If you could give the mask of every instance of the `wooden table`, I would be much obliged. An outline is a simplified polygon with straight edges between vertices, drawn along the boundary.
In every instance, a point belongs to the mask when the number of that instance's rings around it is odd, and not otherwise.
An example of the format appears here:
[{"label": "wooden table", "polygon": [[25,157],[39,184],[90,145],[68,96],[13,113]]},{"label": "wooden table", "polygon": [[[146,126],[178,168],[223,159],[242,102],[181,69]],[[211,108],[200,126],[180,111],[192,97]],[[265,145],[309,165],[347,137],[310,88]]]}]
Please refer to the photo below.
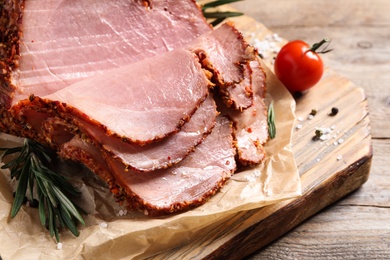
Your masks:
[{"label": "wooden table", "polygon": [[390,170],[390,56],[390,0],[347,0],[343,1],[327,0],[310,1],[306,0],[244,0],[244,1],[230,5],[254,18],[282,37],[289,40],[302,39],[310,43],[317,42],[325,36],[332,39],[331,47],[335,49],[323,57],[328,66],[364,89],[368,101],[373,149],[373,156],[369,180],[361,188],[307,220],[276,241],[252,255],[249,259],[388,259],[390,255]]},{"label": "wooden table", "polygon": [[[234,259],[241,258],[259,249],[248,259],[390,259],[390,174],[387,169],[390,150],[390,90],[389,86],[390,56],[390,40],[388,11],[390,11],[390,2],[386,0],[346,0],[342,1],[328,0],[307,1],[301,0],[245,0],[231,5],[257,20],[285,39],[302,39],[310,43],[317,42],[325,36],[331,38],[333,51],[323,56],[327,67],[343,76],[364,89],[369,105],[369,120],[371,128],[366,136],[372,144],[374,155],[372,161],[370,148],[364,151],[352,151],[349,155],[354,154],[365,155],[363,165],[368,167],[361,169],[352,168],[351,172],[357,171],[365,175],[371,165],[371,174],[367,182],[356,191],[307,219],[316,209],[307,214],[307,206],[322,202],[310,200],[326,197],[321,195],[325,191],[322,186],[316,186],[302,197],[288,204],[281,203],[250,211],[238,213],[199,232],[200,236],[189,243],[169,250],[154,257],[154,259],[184,259],[205,257],[210,259],[223,255],[225,260],[228,256]],[[353,179],[348,170],[339,175],[335,172],[329,172],[332,180],[336,178],[336,182],[330,182],[326,179],[322,179],[315,183],[324,183],[331,194],[331,188],[343,190],[342,176],[349,180]],[[273,237],[284,235],[270,244],[270,232]],[[284,212],[289,212],[292,219],[285,219]],[[367,179],[363,179],[353,187],[358,187]],[[305,161],[301,153],[299,157],[300,162]],[[298,209],[302,214],[293,216]],[[320,205],[328,205],[330,199]],[[359,109],[367,111],[365,106]],[[271,214],[275,208],[277,214]],[[283,224],[283,228],[274,223]],[[331,186],[340,183],[339,187]],[[348,185],[353,186],[350,181]]]}]

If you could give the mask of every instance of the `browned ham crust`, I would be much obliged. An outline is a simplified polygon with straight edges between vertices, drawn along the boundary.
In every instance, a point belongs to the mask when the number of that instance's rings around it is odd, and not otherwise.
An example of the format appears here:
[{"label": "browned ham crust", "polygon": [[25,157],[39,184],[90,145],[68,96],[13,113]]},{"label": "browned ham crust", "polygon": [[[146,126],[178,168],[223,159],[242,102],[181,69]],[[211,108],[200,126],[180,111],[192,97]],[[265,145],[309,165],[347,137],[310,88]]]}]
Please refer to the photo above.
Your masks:
[{"label": "browned ham crust", "polygon": [[249,62],[255,59],[257,55],[255,50],[244,40],[240,32],[236,29],[232,23],[225,23],[214,31],[203,35],[189,44],[189,48],[198,54],[204,67],[211,71],[213,75],[214,83],[219,87],[219,91],[222,96],[224,101],[227,106],[238,110],[242,110],[251,106],[253,102],[253,96]]}]

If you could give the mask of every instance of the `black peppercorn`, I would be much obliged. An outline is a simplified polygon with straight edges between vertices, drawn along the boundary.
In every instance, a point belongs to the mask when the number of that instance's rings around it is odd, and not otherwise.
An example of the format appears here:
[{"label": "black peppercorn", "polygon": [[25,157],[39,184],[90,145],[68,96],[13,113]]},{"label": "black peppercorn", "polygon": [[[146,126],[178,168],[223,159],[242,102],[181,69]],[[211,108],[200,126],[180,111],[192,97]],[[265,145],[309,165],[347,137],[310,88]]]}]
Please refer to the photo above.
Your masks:
[{"label": "black peppercorn", "polygon": [[323,131],[322,131],[318,129],[315,131],[315,136],[312,137],[312,140],[315,141],[319,140],[323,134]]},{"label": "black peppercorn", "polygon": [[331,116],[335,116],[339,111],[339,109],[335,107],[332,107],[331,112],[329,115]]}]

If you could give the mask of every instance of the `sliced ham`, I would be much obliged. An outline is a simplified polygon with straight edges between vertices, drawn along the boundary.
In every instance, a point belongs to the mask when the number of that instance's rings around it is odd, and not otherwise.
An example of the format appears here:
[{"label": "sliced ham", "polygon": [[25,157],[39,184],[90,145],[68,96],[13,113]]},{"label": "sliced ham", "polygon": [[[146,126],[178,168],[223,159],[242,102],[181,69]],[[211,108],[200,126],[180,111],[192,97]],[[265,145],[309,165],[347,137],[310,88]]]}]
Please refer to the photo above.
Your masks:
[{"label": "sliced ham", "polygon": [[252,105],[252,88],[251,84],[249,62],[256,59],[256,53],[253,48],[244,40],[242,34],[230,23],[225,23],[217,29],[198,38],[189,44],[189,49],[197,53],[201,60],[204,67],[212,71],[215,82],[219,87],[220,91],[224,98],[225,103],[230,107],[240,110],[246,109]]},{"label": "sliced ham", "polygon": [[[196,58],[191,52],[178,49],[164,55],[158,56],[112,70],[108,75],[100,75],[83,80],[60,90],[48,96],[34,98],[24,102],[20,102],[14,106],[15,110],[34,105],[44,107],[57,107],[58,112],[71,114],[100,126],[109,136],[115,136],[127,142],[143,144],[160,139],[179,130],[182,125],[187,122],[200,104],[207,97],[210,84]],[[158,121],[160,127],[155,127]]]},{"label": "sliced ham", "polygon": [[156,169],[165,168],[180,161],[188,155],[203,139],[210,132],[214,125],[217,113],[215,103],[211,93],[204,101],[203,101],[190,119],[178,133],[165,138],[161,141],[144,145],[140,145],[123,141],[123,139],[115,138],[104,133],[100,127],[81,117],[75,117],[66,113],[58,117],[52,114],[57,113],[58,109],[54,112],[43,110],[47,113],[36,111],[42,111],[43,105],[38,105],[32,109],[28,106],[22,108],[26,121],[31,127],[42,131],[37,136],[43,141],[48,141],[52,147],[57,147],[70,140],[73,136],[82,134],[83,138],[88,138],[96,147],[96,149],[102,149],[118,160],[123,164],[123,168],[128,168],[140,171],[151,171]]},{"label": "sliced ham", "polygon": [[[208,25],[194,0],[112,1],[72,0],[38,0],[20,1],[14,0],[4,7],[0,26],[6,43],[0,46],[0,64],[3,73],[0,78],[0,128],[5,132],[32,139],[51,146],[63,157],[81,162],[105,181],[118,200],[127,201],[129,208],[143,211],[148,214],[155,215],[180,211],[202,204],[222,187],[236,169],[236,153],[241,164],[248,165],[261,162],[264,157],[263,143],[269,138],[266,129],[266,112],[264,102],[264,74],[256,60],[256,51],[244,41],[242,36],[230,22],[214,30]],[[212,93],[222,97],[224,107],[219,111],[229,116],[230,122],[222,116],[218,116]],[[231,121],[235,127],[232,134]]]},{"label": "sliced ham", "polygon": [[[95,145],[88,148],[88,154],[101,154],[103,149],[107,157],[112,157],[122,163],[122,168],[138,171],[146,172],[169,167],[179,162],[185,158],[210,133],[214,126],[217,113],[214,100],[211,94],[201,105],[187,124],[183,128],[180,132],[161,141],[142,146],[123,142],[115,138],[111,138],[106,136],[99,131],[92,125],[85,122],[79,122],[78,127],[83,130],[85,134],[89,136],[90,143]],[[75,138],[75,126],[61,119],[53,117],[48,117],[43,122],[44,136],[56,143],[57,147],[63,146],[67,147],[78,138]],[[97,150],[92,152],[92,149]]]},{"label": "sliced ham", "polygon": [[248,61],[248,63],[242,65],[244,70],[243,79],[239,83],[235,84],[230,84],[225,87],[221,87],[219,90],[222,95],[224,102],[228,107],[232,107],[236,109],[241,111],[245,109],[250,108],[253,104],[252,80],[252,70]]},{"label": "sliced ham", "polygon": [[88,135],[90,140],[98,140],[100,144],[94,144],[98,146],[101,145],[108,155],[121,161],[123,169],[132,169],[138,171],[152,171],[157,169],[166,168],[181,161],[210,133],[214,126],[217,114],[215,102],[211,94],[200,106],[191,118],[191,120],[177,133],[166,138],[161,141],[142,146],[123,142],[115,138],[110,138],[104,135],[99,131],[94,131],[94,127],[87,123],[81,123],[80,128]]},{"label": "sliced ham", "polygon": [[[226,24],[215,30],[201,36],[183,49],[179,48],[165,54],[156,56],[108,71],[109,77],[105,74],[93,76],[62,88],[55,92],[45,96],[39,96],[34,93],[34,98],[19,101],[13,108],[17,116],[26,106],[43,107],[49,107],[64,113],[71,113],[84,120],[89,120],[95,124],[99,124],[103,130],[108,135],[116,136],[129,142],[143,144],[160,139],[179,130],[182,125],[186,122],[206,95],[207,89],[210,85],[203,70],[197,59],[199,57],[204,69],[210,69],[212,73],[212,78],[217,78],[217,82],[220,86],[221,93],[233,93],[229,100],[237,100],[246,107],[252,103],[250,72],[247,65],[254,56],[254,51],[243,39],[241,34],[230,24]],[[157,129],[153,127],[156,121],[162,121],[162,126]],[[219,49],[218,53],[212,49]]]},{"label": "sliced ham", "polygon": [[139,171],[152,171],[157,169],[166,168],[175,164],[181,161],[210,133],[214,126],[217,113],[215,102],[211,94],[204,102],[203,102],[187,124],[186,123],[179,132],[166,138],[160,142],[149,144],[151,145],[139,146],[120,143],[116,141],[105,144],[106,150],[121,160],[124,165]]},{"label": "sliced ham", "polygon": [[[24,2],[22,27],[23,35],[20,45],[20,54],[22,58],[19,65],[19,70],[13,72],[13,83],[19,87],[20,92],[15,93],[14,103],[32,94],[39,96],[45,96],[86,78],[105,73],[109,70],[127,65],[140,60],[170,51],[191,41],[202,34],[211,30],[204,18],[201,11],[194,0],[156,0],[152,1],[132,0],[99,1],[89,0],[37,0],[19,1],[15,0],[10,2]],[[151,2],[151,6],[145,6],[143,2]]]},{"label": "sliced ham", "polygon": [[16,135],[30,137],[31,129],[27,129],[23,121],[17,126],[13,119],[19,111],[12,113],[7,109],[21,100],[27,100],[31,94],[40,97],[51,94],[60,89],[92,76],[103,74],[110,70],[124,66],[163,53],[167,52],[184,45],[201,35],[212,30],[206,21],[196,1],[192,0],[174,1],[175,0],[133,1],[118,0],[114,1],[100,1],[82,0],[78,1],[46,0],[31,0],[27,1],[13,0],[8,2],[4,5],[0,27],[4,36],[3,43],[0,47],[1,68],[3,73],[0,78],[1,88],[0,92],[1,110],[4,119],[0,125],[3,131]]},{"label": "sliced ham", "polygon": [[[83,163],[92,167],[96,167],[100,174],[100,177],[109,182],[113,177],[119,186],[110,185],[110,189],[116,189],[118,199],[127,200],[129,208],[143,211],[145,214],[156,215],[181,211],[203,204],[225,184],[236,169],[235,156],[235,149],[234,149],[230,123],[226,118],[218,117],[216,125],[211,134],[198,146],[196,150],[180,163],[172,167],[162,170],[140,174],[130,170],[128,171],[122,169],[120,165],[116,161],[106,158],[107,165],[101,161],[102,157],[98,154],[94,154],[87,143],[77,138],[66,144],[61,151],[63,156],[69,158],[76,160],[87,160],[87,163]],[[108,174],[107,167],[111,168],[111,174]]]},{"label": "sliced ham", "polygon": [[[111,70],[110,77],[99,75],[78,82],[47,96],[31,98],[14,106],[15,115],[30,113],[22,123],[36,124],[39,129],[39,125],[27,107],[38,109],[50,107],[53,112],[58,114],[57,112],[74,115],[77,119],[95,127],[100,126],[107,136],[117,136],[120,140],[131,143],[144,144],[161,139],[173,132],[177,132],[188,119],[206,94],[210,85],[197,59],[191,52],[201,56],[200,51],[204,49],[203,53],[210,53],[207,64],[216,68],[226,69],[222,75],[215,68],[212,72],[224,82],[234,80],[241,81],[237,84],[228,86],[234,90],[251,88],[251,70],[248,64],[254,55],[253,50],[243,40],[241,35],[231,24],[226,24],[216,30],[201,36],[194,42],[183,49],[179,49],[132,64]],[[220,49],[219,55],[228,56],[231,52],[233,57],[229,59],[218,58],[215,54],[205,47],[204,42],[208,42],[212,46]],[[226,38],[226,34],[232,39],[238,39],[236,45],[219,46]],[[154,127],[157,121],[162,122],[162,127]],[[244,99],[250,95],[243,94]],[[194,47],[198,42],[200,47]],[[204,66],[205,59],[201,60]],[[214,66],[211,62],[216,62]],[[111,88],[115,86],[115,91]]]},{"label": "sliced ham", "polygon": [[264,102],[265,88],[266,90],[265,79],[266,76],[258,61],[251,61],[250,65],[252,72],[252,83],[254,95],[253,105],[249,108],[240,112],[227,109],[222,106],[219,106],[232,121],[234,126],[234,133],[236,141],[237,153],[239,162],[243,165],[254,165],[262,162],[265,157],[264,145],[268,139],[267,109]]},{"label": "sliced ham", "polygon": [[211,134],[207,137],[203,143],[199,145],[195,151],[179,164],[168,169],[150,173],[142,174],[127,174],[125,172],[116,177],[121,186],[129,187],[132,190],[126,189],[127,194],[133,193],[139,197],[139,204],[135,207],[138,209],[145,209],[151,214],[160,214],[163,212],[170,213],[183,210],[192,207],[203,204],[223,186],[236,169],[236,164],[234,159],[235,153],[231,134],[230,121],[220,118]]},{"label": "sliced ham", "polygon": [[77,136],[75,136],[67,142],[61,145],[58,150],[58,154],[64,159],[67,159],[82,163],[82,164],[88,168],[102,180],[106,182],[111,192],[115,191],[114,195],[118,195],[118,191],[119,187],[116,183],[116,181],[112,174],[112,172],[109,167],[104,158],[100,150],[96,149],[96,147],[86,141]]}]

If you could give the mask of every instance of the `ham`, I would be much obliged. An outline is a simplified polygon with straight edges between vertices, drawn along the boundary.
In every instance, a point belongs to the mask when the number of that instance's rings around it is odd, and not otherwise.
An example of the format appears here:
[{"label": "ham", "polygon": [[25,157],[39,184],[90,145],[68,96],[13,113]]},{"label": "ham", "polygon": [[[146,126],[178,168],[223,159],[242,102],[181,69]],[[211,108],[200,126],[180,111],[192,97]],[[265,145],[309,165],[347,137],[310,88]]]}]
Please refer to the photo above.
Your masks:
[{"label": "ham", "polygon": [[13,83],[22,89],[14,94],[13,104],[29,95],[44,96],[54,93],[60,89],[92,76],[104,74],[111,69],[120,67],[167,52],[184,45],[201,35],[211,30],[194,0],[179,1],[171,0],[154,0],[149,7],[142,4],[150,1],[134,0],[97,1],[89,0],[36,0],[18,1],[14,0],[9,2],[24,2],[22,31],[24,36],[20,42],[20,54],[22,58],[19,65],[19,70],[13,71]]},{"label": "ham", "polygon": [[[139,121],[134,119],[135,111],[129,111],[123,116],[124,111],[119,108],[111,110],[118,114],[118,119],[107,125],[120,126],[124,136],[114,136],[109,133],[109,128],[102,125],[102,120],[95,119],[111,106],[100,104],[101,110],[87,108],[86,113],[92,112],[93,114],[89,116],[70,105],[73,101],[76,107],[82,95],[85,95],[84,104],[92,96],[93,92],[81,90],[67,101],[58,96],[49,101],[37,97],[21,102],[13,107],[13,111],[24,121],[23,125],[30,125],[30,136],[35,128],[37,138],[50,141],[53,147],[57,147],[71,139],[76,134],[84,136],[99,149],[105,150],[122,163],[124,168],[130,168],[140,171],[149,171],[167,167],[180,161],[200,143],[213,127],[217,113],[214,100],[208,92],[208,81],[200,68],[195,69],[186,64],[179,66],[188,71],[182,71],[183,77],[174,77],[170,80],[171,72],[165,78],[163,70],[149,77],[153,78],[162,79],[161,85],[151,86],[151,90],[142,92],[147,97],[132,99],[131,105],[139,106],[144,115]],[[171,134],[167,137],[162,136],[160,142],[153,142],[149,140],[156,140],[156,135],[150,135],[142,141],[132,139],[128,141],[131,133],[145,135],[149,131],[165,131],[164,127],[168,127],[169,123],[163,121],[164,117],[171,120],[174,131],[178,131],[178,120],[173,117],[174,113],[182,114],[179,109],[196,109],[192,117],[177,134]],[[169,56],[179,60],[173,64],[178,65],[186,61],[184,57],[189,57],[193,64],[199,65],[191,54],[185,52],[183,56],[172,50]],[[199,91],[203,94],[197,97],[203,99],[203,95],[209,95],[199,106],[197,101],[191,105],[190,100],[194,98]],[[191,68],[201,77],[190,80]],[[122,130],[127,122],[135,124],[126,131]],[[181,108],[173,107],[175,98],[182,104]],[[166,107],[158,107],[159,102],[165,100]],[[151,59],[154,67],[160,65],[155,59]],[[136,100],[146,100],[149,107]],[[185,80],[182,86],[173,82],[181,82],[184,76]],[[163,123],[161,127],[155,127],[155,122]],[[155,111],[157,116],[146,116]],[[166,81],[170,83],[167,88],[163,88]],[[158,91],[153,100],[152,97],[153,91]],[[116,119],[111,116],[106,116],[109,120]],[[121,80],[120,82],[135,82],[128,80]],[[117,100],[113,97],[109,101],[114,102]],[[62,91],[72,91],[65,87]],[[186,91],[181,94],[176,89]],[[132,68],[136,67],[140,63],[135,63]],[[141,83],[142,87],[146,87],[145,83]],[[195,83],[192,89],[190,83]],[[166,63],[167,57],[163,56]],[[173,88],[170,92],[168,87]],[[171,98],[169,92],[173,93]]]},{"label": "ham", "polygon": [[[143,144],[160,139],[179,130],[182,125],[187,121],[206,94],[207,90],[212,84],[206,80],[206,75],[214,79],[224,97],[230,95],[227,102],[237,104],[241,102],[245,106],[239,106],[239,110],[253,103],[249,63],[255,56],[254,51],[243,40],[241,35],[232,25],[226,24],[220,28],[199,37],[184,48],[179,48],[166,54],[156,56],[108,71],[111,76],[101,75],[93,76],[70,85],[51,94],[41,97],[34,94],[33,98],[22,100],[13,106],[16,115],[32,112],[26,111],[27,107],[41,110],[48,107],[54,112],[71,113],[84,120],[88,120],[100,125],[107,135],[116,136],[127,142]],[[156,129],[151,124],[158,120],[163,120],[163,127]],[[175,93],[175,87],[188,84],[188,88],[177,88],[182,91]],[[221,43],[234,40],[238,43],[225,46]],[[20,125],[33,124],[20,118]],[[212,76],[201,70],[201,64],[203,70],[210,69]],[[219,53],[212,52],[212,48],[219,48]],[[33,117],[29,116],[30,120],[37,122]],[[231,55],[230,59],[220,58]],[[105,99],[109,94],[111,99]],[[114,92],[111,87],[116,87]]]},{"label": "ham", "polygon": [[246,166],[251,165],[255,165],[263,161],[265,157],[265,151],[263,146],[267,142],[268,138],[267,109],[264,101],[264,97],[266,89],[265,82],[265,78],[266,76],[258,61],[255,60],[250,62],[250,64],[253,92],[254,92],[253,99],[253,105],[244,111],[236,111],[227,109],[222,106],[219,106],[229,118],[230,118],[234,125],[234,134],[236,141],[237,152],[238,160],[241,164]]},{"label": "ham", "polygon": [[[156,142],[146,145],[129,144],[115,138],[110,138],[98,131],[93,125],[86,122],[79,122],[78,126],[88,138],[90,143],[97,147],[104,146],[101,149],[105,151],[108,156],[114,158],[122,163],[123,169],[131,169],[142,172],[146,172],[168,167],[179,162],[187,156],[210,133],[214,126],[217,113],[216,106],[213,98],[211,94],[201,105],[192,117],[190,121],[177,133],[166,138],[160,142]],[[46,138],[56,142],[56,146],[60,146],[74,139],[74,126],[57,117],[48,117],[43,123],[44,134]]]},{"label": "ham", "polygon": [[125,169],[129,168],[138,171],[146,172],[168,167],[179,162],[183,159],[210,133],[214,126],[217,113],[215,102],[211,94],[201,105],[194,114],[189,122],[177,133],[166,138],[159,142],[155,142],[148,145],[141,146],[136,144],[129,144],[115,138],[108,138],[99,131],[93,131],[93,126],[87,124],[80,126],[90,136],[89,140],[99,140],[104,149],[109,156],[116,158],[124,165],[121,166]]},{"label": "ham", "polygon": [[126,200],[129,204],[129,208],[143,211],[146,215],[158,215],[182,211],[203,204],[223,186],[236,169],[235,156],[235,150],[233,144],[230,121],[223,117],[218,117],[216,126],[212,132],[197,148],[194,152],[178,164],[169,168],[147,173],[140,174],[130,170],[126,171],[114,160],[109,160],[105,164],[100,154],[94,154],[94,149],[90,149],[89,145],[78,138],[76,138],[64,146],[61,151],[63,157],[70,158],[74,160],[84,160],[88,159],[90,167],[94,167],[95,172],[98,172],[100,177],[108,183],[114,177],[120,186],[110,186],[110,190],[115,190],[118,200]]},{"label": "ham", "polygon": [[[104,75],[95,76],[73,84],[50,95],[41,97],[35,96],[19,102],[13,106],[14,111],[25,110],[30,106],[34,109],[40,109],[48,107],[56,108],[52,111],[61,117],[61,113],[82,119],[97,125],[109,136],[115,136],[127,142],[143,144],[160,139],[179,130],[184,123],[188,121],[199,105],[207,97],[210,84],[195,56],[191,52],[178,49],[164,55],[152,57],[130,65],[111,70],[108,77]],[[161,122],[160,127],[155,128],[155,122]]]},{"label": "ham", "polygon": [[199,37],[188,46],[199,55],[204,67],[212,71],[214,82],[217,85],[225,103],[228,107],[232,107],[239,110],[245,109],[251,106],[253,101],[252,94],[251,78],[249,64],[252,61],[256,59],[256,53],[253,48],[245,41],[242,36],[231,23],[226,23],[214,31]]},{"label": "ham", "polygon": [[[207,23],[194,0],[113,1],[71,0],[60,1],[38,0],[14,1],[4,8],[1,22],[5,37],[0,49],[2,71],[0,92],[1,130],[18,136],[30,138],[56,149],[61,157],[81,162],[106,182],[118,201],[126,202],[130,209],[140,210],[151,216],[182,211],[204,203],[224,185],[236,169],[236,156],[241,164],[248,165],[261,162],[265,156],[263,146],[267,139],[266,122],[264,75],[256,58],[257,52],[248,45],[232,23],[227,23],[214,30]],[[230,120],[216,114],[223,112]],[[217,109],[215,100],[222,100]]]},{"label": "ham", "polygon": [[[20,119],[22,125],[30,125],[29,135],[34,131],[30,129],[37,129],[37,136],[41,136],[39,132],[41,127],[30,108],[41,111],[49,107],[53,116],[69,117],[68,113],[77,118],[75,123],[80,127],[89,125],[83,132],[97,132],[100,138],[93,137],[97,146],[110,149],[103,140],[107,136],[116,136],[118,140],[110,143],[122,141],[126,143],[146,144],[154,140],[159,140],[172,133],[177,132],[188,119],[192,113],[191,111],[183,112],[176,107],[170,107],[178,104],[174,98],[181,102],[179,107],[187,109],[196,109],[197,105],[206,93],[210,85],[199,63],[196,56],[191,56],[191,52],[199,55],[200,47],[194,47],[197,42],[211,42],[214,38],[214,46],[223,41],[220,37],[224,39],[227,34],[231,39],[240,38],[239,44],[231,45],[225,49],[220,45],[220,55],[228,55],[238,50],[240,54],[231,59],[225,59],[222,63],[216,55],[211,54],[207,65],[214,65],[210,62],[215,61],[215,68],[226,68],[225,74],[220,75],[217,70],[212,72],[218,76],[224,82],[233,81],[235,76],[237,81],[241,80],[238,85],[251,84],[251,70],[248,64],[254,55],[247,54],[249,48],[232,25],[226,24],[216,30],[201,36],[195,41],[183,49],[179,48],[169,53],[157,56],[119,68],[110,71],[111,77],[100,75],[83,80],[42,98],[36,97],[23,101],[13,107],[15,114],[25,116],[26,120]],[[162,121],[164,127],[154,127],[156,121],[164,120],[164,118],[171,121]],[[170,160],[175,161],[170,155],[166,155],[164,165],[168,165]],[[175,90],[180,84],[188,87],[179,87],[183,94]],[[128,160],[123,164],[127,167],[132,167]],[[122,159],[125,152],[121,152],[117,157]],[[161,102],[165,102],[161,108],[157,108]],[[176,118],[172,112],[180,112]],[[111,86],[115,86],[116,90],[111,90]],[[104,99],[111,93],[110,99]],[[103,102],[115,103],[115,106]],[[143,171],[148,170],[140,167],[139,170]],[[99,126],[104,133],[99,133]],[[161,131],[152,133],[148,130]],[[148,169],[155,169],[161,166],[157,166]],[[137,94],[139,90],[144,96]],[[242,65],[246,68],[241,72]],[[196,85],[189,85],[191,81]],[[133,153],[130,148],[128,154]],[[145,74],[145,70],[151,72]],[[236,85],[234,89],[240,89]],[[144,111],[138,111],[140,107]],[[145,105],[142,100],[147,101]],[[137,87],[142,85],[142,89]],[[188,100],[192,100],[192,105]]]},{"label": "ham", "polygon": [[88,168],[102,180],[107,184],[111,191],[118,188],[116,181],[112,174],[112,172],[109,167],[104,158],[100,150],[99,150],[94,146],[86,140],[83,139],[78,136],[73,136],[69,141],[62,144],[58,149],[58,154],[64,159],[69,159],[73,161],[81,163]]}]

